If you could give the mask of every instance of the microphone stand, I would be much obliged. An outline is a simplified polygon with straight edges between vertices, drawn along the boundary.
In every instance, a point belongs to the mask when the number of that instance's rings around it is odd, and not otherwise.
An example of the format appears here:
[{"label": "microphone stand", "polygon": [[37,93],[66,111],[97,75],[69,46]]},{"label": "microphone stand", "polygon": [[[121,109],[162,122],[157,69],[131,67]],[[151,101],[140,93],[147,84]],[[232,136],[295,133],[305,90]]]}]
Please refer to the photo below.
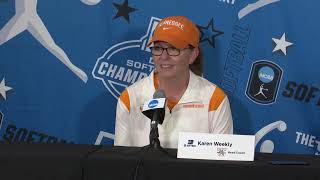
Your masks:
[{"label": "microphone stand", "polygon": [[157,121],[153,121],[151,122],[150,133],[149,138],[150,146],[155,149],[159,149],[163,147],[160,146],[159,136],[158,129],[158,123]]},{"label": "microphone stand", "polygon": [[132,178],[133,180],[137,180],[141,178],[140,176],[145,177],[144,171],[144,163],[145,159],[144,159],[148,152],[150,152],[150,150],[153,154],[155,149],[155,151],[159,151],[163,153],[172,158],[176,158],[175,157],[169,154],[165,149],[161,147],[159,139],[158,126],[158,122],[156,121],[151,121],[149,139],[150,144],[143,147],[142,147],[140,156],[136,166],[134,169],[132,176]]},{"label": "microphone stand", "polygon": [[174,158],[176,157],[172,155],[163,148],[161,147],[159,139],[158,125],[158,121],[154,120],[152,120],[150,126],[149,143],[150,144],[143,147],[142,147],[140,156],[136,166],[134,169],[132,176],[132,179],[135,180],[139,179],[141,172],[143,177],[144,175],[145,177],[144,172],[145,171],[143,166],[144,160],[145,155],[150,151],[159,151],[162,153],[166,154],[169,157]]},{"label": "microphone stand", "polygon": [[149,138],[150,144],[148,145],[147,146],[148,151],[149,149],[158,150],[163,153],[171,157],[175,157],[171,155],[162,147],[161,147],[159,139],[158,126],[158,122],[156,121],[151,121],[150,133]]}]

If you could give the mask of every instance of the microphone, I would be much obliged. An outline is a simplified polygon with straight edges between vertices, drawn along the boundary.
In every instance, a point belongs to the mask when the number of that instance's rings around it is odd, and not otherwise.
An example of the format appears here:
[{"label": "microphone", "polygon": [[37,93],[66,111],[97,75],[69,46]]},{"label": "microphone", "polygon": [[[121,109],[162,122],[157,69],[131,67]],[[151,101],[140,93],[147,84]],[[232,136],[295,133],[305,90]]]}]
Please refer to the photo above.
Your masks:
[{"label": "microphone", "polygon": [[164,120],[165,114],[165,106],[166,98],[165,94],[163,90],[157,90],[153,95],[153,99],[146,102],[144,105],[142,113],[146,116],[151,120],[150,127],[150,136],[149,134],[150,145],[151,145],[157,148],[160,144],[158,137],[159,137],[158,130],[158,124],[162,124]]},{"label": "microphone", "polygon": [[162,124],[164,119],[165,113],[165,106],[166,98],[165,94],[163,90],[157,90],[153,95],[153,99],[149,100],[150,101],[145,102],[142,112],[145,116],[146,116],[151,120],[151,124],[158,123],[158,124]]},{"label": "microphone", "polygon": [[[163,106],[161,106],[154,110],[153,116],[152,119],[151,124],[156,124],[157,127],[158,124],[162,124],[164,120],[165,112],[165,103],[163,103]],[[165,98],[164,99],[165,102],[166,95],[165,97],[165,92],[162,90],[157,90],[153,95],[153,99]]]}]

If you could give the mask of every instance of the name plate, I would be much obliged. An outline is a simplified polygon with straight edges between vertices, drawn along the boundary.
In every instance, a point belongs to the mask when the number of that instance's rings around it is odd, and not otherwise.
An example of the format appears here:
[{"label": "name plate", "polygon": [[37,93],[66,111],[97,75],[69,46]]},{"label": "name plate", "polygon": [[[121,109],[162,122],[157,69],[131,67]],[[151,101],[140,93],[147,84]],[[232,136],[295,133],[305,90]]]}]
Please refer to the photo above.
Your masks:
[{"label": "name plate", "polygon": [[177,158],[198,159],[222,160],[245,161],[254,161],[255,136],[251,135],[240,135],[220,134],[198,133],[192,133],[180,132],[179,136],[178,145]]}]

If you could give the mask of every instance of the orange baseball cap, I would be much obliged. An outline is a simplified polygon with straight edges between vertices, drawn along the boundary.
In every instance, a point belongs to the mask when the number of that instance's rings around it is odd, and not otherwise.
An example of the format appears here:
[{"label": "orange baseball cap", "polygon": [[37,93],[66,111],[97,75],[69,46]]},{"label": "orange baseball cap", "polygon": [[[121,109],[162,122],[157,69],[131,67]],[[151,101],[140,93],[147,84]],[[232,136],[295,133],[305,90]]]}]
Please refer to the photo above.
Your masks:
[{"label": "orange baseball cap", "polygon": [[198,47],[199,45],[199,31],[195,24],[190,20],[183,16],[171,16],[161,20],[155,29],[151,40],[148,44],[148,46],[157,41],[162,41],[166,42],[179,49],[181,49],[185,48],[189,45],[192,45],[194,47]]}]

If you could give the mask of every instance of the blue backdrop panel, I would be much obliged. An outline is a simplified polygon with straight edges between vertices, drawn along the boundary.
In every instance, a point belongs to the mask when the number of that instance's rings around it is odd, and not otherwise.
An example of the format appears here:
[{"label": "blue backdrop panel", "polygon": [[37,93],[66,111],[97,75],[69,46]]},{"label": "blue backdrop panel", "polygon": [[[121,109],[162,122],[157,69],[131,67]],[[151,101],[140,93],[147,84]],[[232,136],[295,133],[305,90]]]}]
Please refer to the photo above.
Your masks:
[{"label": "blue backdrop panel", "polygon": [[201,46],[205,59],[205,77],[223,88],[230,98],[234,122],[235,133],[256,135],[256,152],[267,152],[311,154],[320,154],[320,80],[318,73],[320,52],[317,45],[320,40],[320,25],[316,20],[320,15],[318,9],[320,2],[313,1],[265,0],[204,0],[195,2],[191,0],[161,1],[115,0],[111,1],[103,0],[48,1],[40,0],[0,0],[0,138],[3,143],[25,142],[30,143],[42,142],[47,143],[63,142],[68,143],[113,144],[115,117],[115,110],[117,98],[124,88],[149,74],[154,67],[149,49],[146,46],[156,25],[162,18],[173,15],[181,15],[186,16],[196,23],[201,33]]}]

